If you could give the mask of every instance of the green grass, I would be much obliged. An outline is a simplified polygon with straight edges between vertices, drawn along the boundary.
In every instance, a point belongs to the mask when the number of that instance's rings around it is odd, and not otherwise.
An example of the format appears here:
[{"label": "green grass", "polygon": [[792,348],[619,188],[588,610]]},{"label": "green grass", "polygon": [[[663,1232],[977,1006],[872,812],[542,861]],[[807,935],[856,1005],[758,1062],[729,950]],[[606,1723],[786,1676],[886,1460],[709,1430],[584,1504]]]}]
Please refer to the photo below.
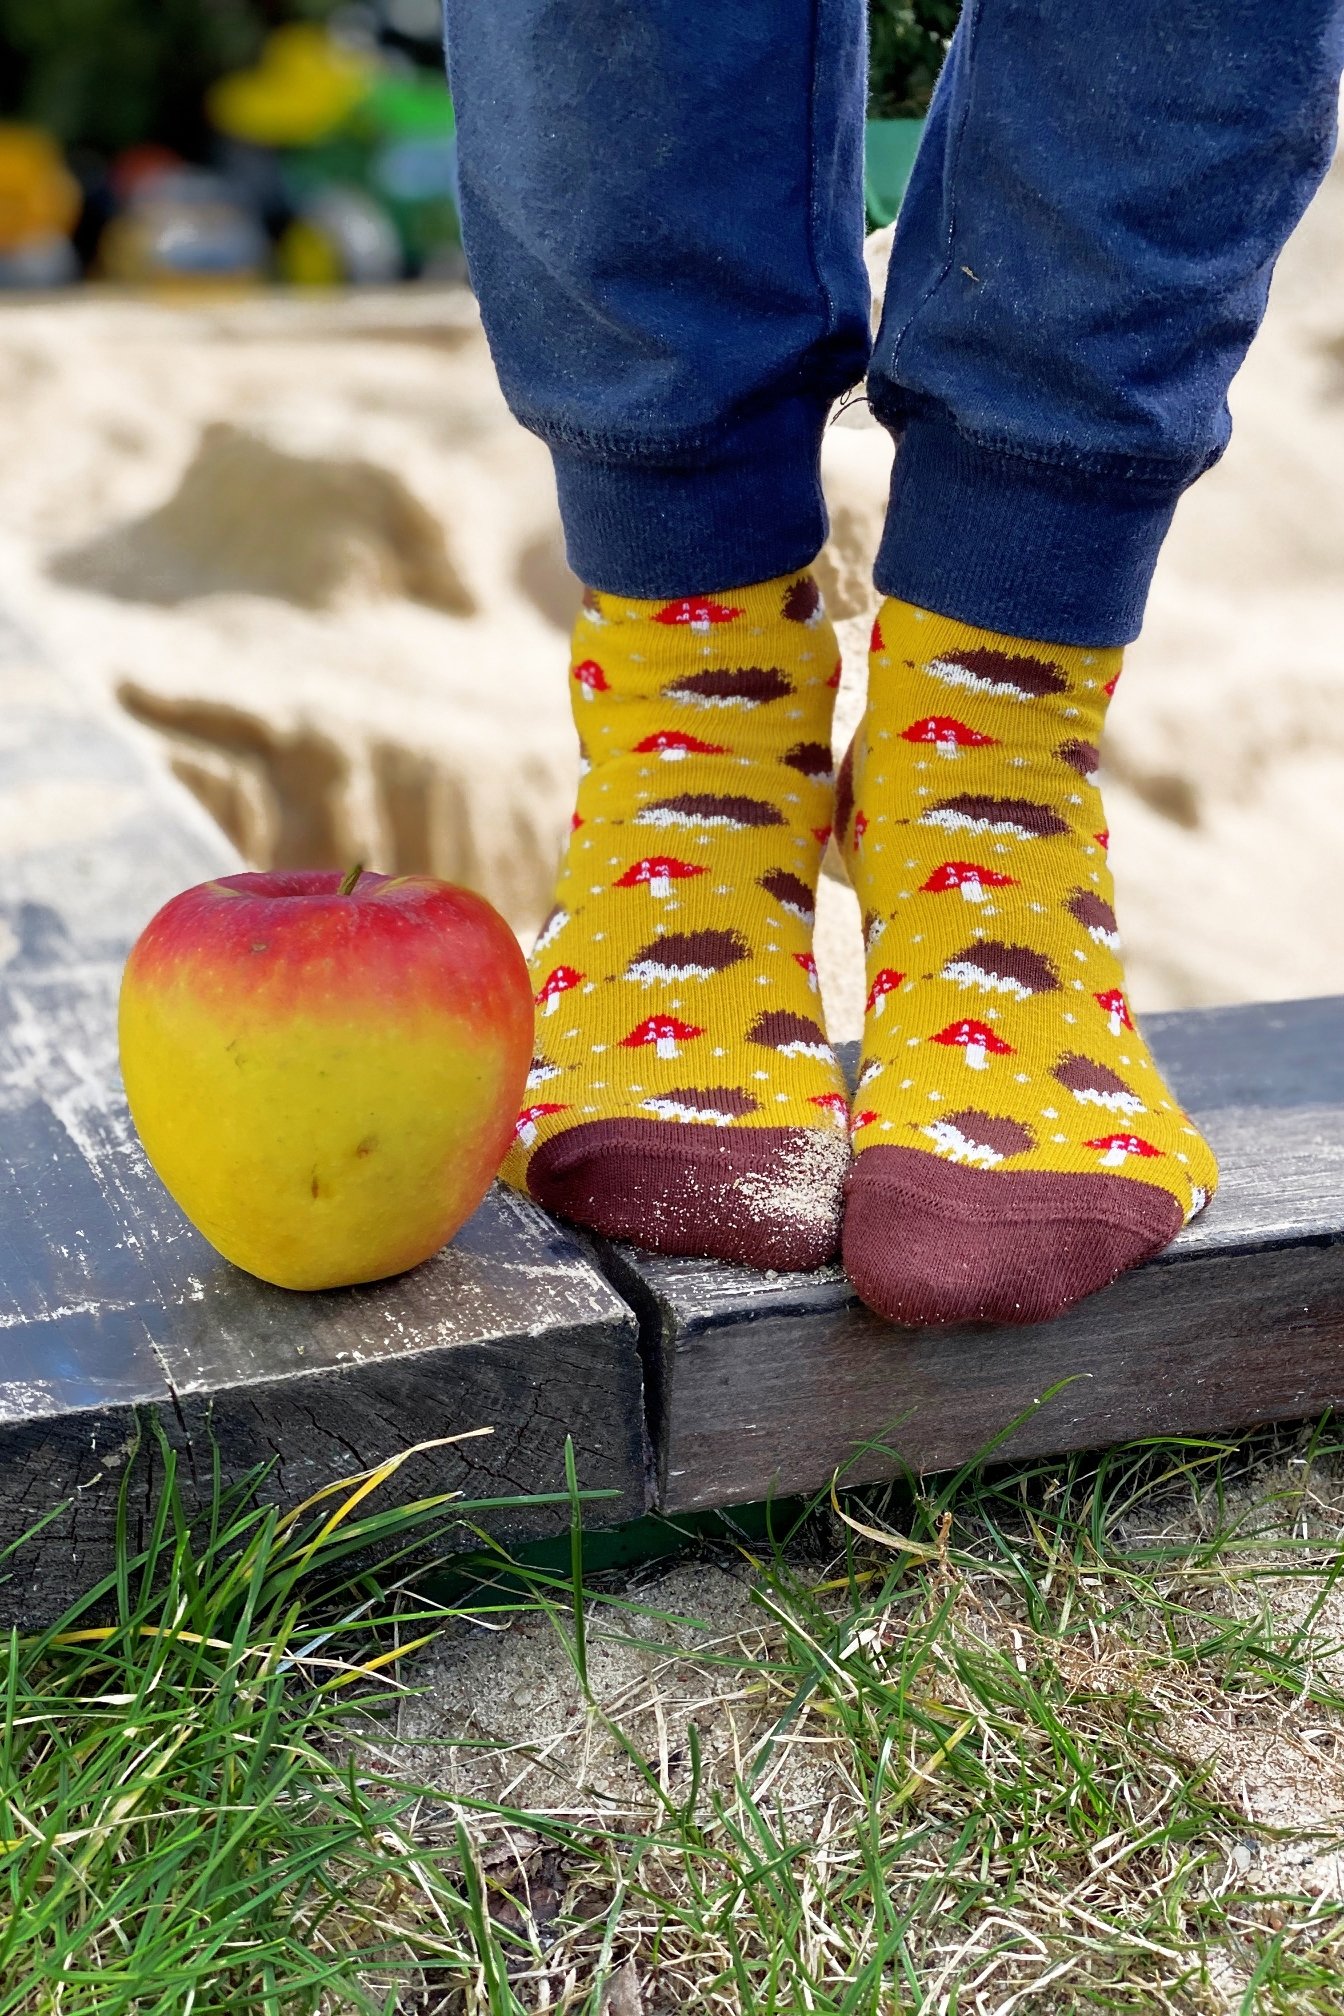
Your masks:
[{"label": "green grass", "polygon": [[[1344,1463],[1330,1424],[1238,1443],[1172,1442],[819,1498],[736,1542],[689,1537],[682,1557],[594,1574],[586,1559],[571,1461],[569,1541],[512,1561],[478,1529],[484,1505],[396,1502],[396,1466],[347,1483],[292,1515],[219,1489],[207,1521],[188,1522],[169,1453],[151,1542],[59,1627],[8,1648],[0,1736],[0,2016],[281,2016],[357,2010],[404,2016],[700,2010],[761,2016],[886,2016],[899,2011],[1344,2011],[1344,1602],[1340,1598]],[[409,1579],[459,1521],[480,1541],[471,1569],[438,1586]]]}]

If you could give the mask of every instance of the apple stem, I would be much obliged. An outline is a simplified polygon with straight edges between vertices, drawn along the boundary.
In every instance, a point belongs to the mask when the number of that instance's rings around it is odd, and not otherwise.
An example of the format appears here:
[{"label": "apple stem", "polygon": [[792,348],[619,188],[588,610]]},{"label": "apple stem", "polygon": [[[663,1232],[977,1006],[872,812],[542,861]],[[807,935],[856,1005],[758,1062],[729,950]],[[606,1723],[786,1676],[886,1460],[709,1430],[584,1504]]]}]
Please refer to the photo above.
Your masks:
[{"label": "apple stem", "polygon": [[353,893],[363,872],[364,863],[357,861],[346,873],[341,882],[337,893],[342,896],[347,896]]}]

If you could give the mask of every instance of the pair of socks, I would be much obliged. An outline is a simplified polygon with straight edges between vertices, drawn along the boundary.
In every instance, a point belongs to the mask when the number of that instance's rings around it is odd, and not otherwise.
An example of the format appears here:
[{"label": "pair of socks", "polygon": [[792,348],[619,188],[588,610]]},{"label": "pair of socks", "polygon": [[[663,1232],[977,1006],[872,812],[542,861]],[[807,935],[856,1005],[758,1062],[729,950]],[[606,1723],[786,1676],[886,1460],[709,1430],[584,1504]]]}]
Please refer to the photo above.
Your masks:
[{"label": "pair of socks", "polygon": [[[1044,1320],[1164,1246],[1213,1190],[1214,1157],[1164,1084],[1135,1026],[1124,989],[1096,770],[1098,740],[1122,654],[1014,640],[888,600],[874,623],[867,712],[836,780],[830,735],[840,656],[815,583],[806,573],[731,591],[658,603],[589,592],[576,625],[569,679],[584,768],[555,906],[530,957],[537,1003],[537,1051],[504,1178],[566,1218],[653,1249],[800,1270],[842,1255],[859,1294],[880,1314],[907,1325]],[[827,1038],[811,941],[817,875],[832,828],[864,914],[868,992],[860,1072],[852,1099]]]}]

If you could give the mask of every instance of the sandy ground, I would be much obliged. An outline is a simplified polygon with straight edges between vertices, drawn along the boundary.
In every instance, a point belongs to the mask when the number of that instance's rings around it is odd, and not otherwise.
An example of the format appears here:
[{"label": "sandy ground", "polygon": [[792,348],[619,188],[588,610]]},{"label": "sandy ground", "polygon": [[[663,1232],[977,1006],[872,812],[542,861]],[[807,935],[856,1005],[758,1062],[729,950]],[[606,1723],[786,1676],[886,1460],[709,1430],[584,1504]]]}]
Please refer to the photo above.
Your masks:
[{"label": "sandy ground", "polygon": [[[407,291],[332,299],[264,296],[172,306],[96,294],[0,307],[0,385],[9,436],[0,467],[0,599],[77,678],[115,695],[254,861],[297,864],[355,857],[388,869],[428,868],[484,890],[525,936],[543,914],[570,807],[576,756],[561,667],[577,589],[565,566],[547,457],[505,412],[468,295]],[[1344,990],[1344,906],[1336,899],[1344,761],[1344,173],[1337,167],[1282,261],[1267,323],[1232,393],[1236,430],[1230,454],[1183,502],[1158,575],[1145,635],[1131,654],[1107,735],[1108,805],[1134,998],[1148,1008]],[[824,464],[836,527],[822,570],[847,655],[838,740],[861,706],[869,558],[878,533],[890,448],[860,404],[831,427]],[[857,1034],[860,993],[852,898],[833,876],[824,890],[820,951],[834,1033]]]},{"label": "sandy ground", "polygon": [[[487,892],[524,935],[545,910],[577,769],[562,666],[577,587],[565,568],[547,457],[506,415],[468,296],[407,292],[329,300],[265,297],[171,307],[95,294],[0,307],[0,387],[9,435],[0,466],[0,604],[88,689],[113,696],[255,862],[353,859],[388,868],[430,868]],[[1266,326],[1233,390],[1235,441],[1223,463],[1184,500],[1107,731],[1107,799],[1134,998],[1145,1008],[1344,991],[1344,906],[1336,895],[1344,796],[1344,173],[1337,168],[1282,262]],[[632,1811],[623,1758],[594,1751],[544,1627],[437,1654],[417,1735],[474,1727],[491,1740],[528,1746],[510,1762],[520,1800],[543,1755],[555,1805]],[[1258,1827],[1336,1830],[1344,1797],[1301,1729],[1213,1702],[1166,1709],[1166,1739],[1188,1765],[1213,1768],[1229,1802]],[[868,563],[877,535],[890,450],[860,406],[833,427],[825,457],[836,532],[821,569],[847,660],[836,739],[843,740],[861,708]],[[661,1606],[690,1612],[722,1644],[760,1636],[747,1576],[679,1567],[653,1585]],[[858,944],[853,902],[834,875],[826,882],[820,949],[834,1034],[858,1033]],[[653,1656],[613,1644],[597,1650],[599,1697],[646,1712]],[[704,1677],[692,1665],[647,1708],[651,1751],[675,1749]],[[776,1788],[800,1823],[818,1819],[836,1789],[810,1760],[790,1760]],[[1293,1843],[1284,1886],[1331,1898],[1344,1894],[1339,1856]],[[756,1730],[719,1702],[712,1766],[727,1769]],[[452,1791],[503,1791],[494,1756]],[[1292,1627],[1297,1591],[1286,1577],[1274,1611]],[[1337,1648],[1344,1615],[1313,1623]]]},{"label": "sandy ground", "polygon": [[[672,1800],[688,1797],[689,1724],[700,1734],[701,1798],[732,1803],[735,1782],[756,1771],[752,1795],[785,1836],[815,1842],[819,1881],[830,1853],[848,1851],[865,1806],[845,1737],[760,1681],[772,1658],[787,1657],[776,1611],[748,1560],[719,1557],[625,1571],[608,1579],[613,1610],[594,1605],[588,1639],[589,1708],[551,1618],[530,1614],[502,1627],[458,1620],[406,1676],[418,1692],[402,1702],[391,1769],[442,1792],[448,1812],[470,1817],[474,1803],[640,1833],[657,1833],[661,1817],[645,1764]],[[1269,1901],[1269,1925],[1334,1913],[1344,1896],[1344,1728],[1336,1706],[1276,1691],[1270,1666],[1221,1690],[1211,1668],[1181,1664],[1164,1634],[1176,1611],[1142,1626],[1121,1599],[1113,1615],[1037,1635],[1008,1575],[950,1581],[944,1635],[971,1658],[1000,1656],[1035,1674],[1083,1744],[1104,1738],[1110,1700],[1142,1694],[1153,1717],[1144,1739],[1152,1758],[1186,1779],[1201,1774],[1223,1814],[1220,1834],[1194,1845],[1211,1892],[1243,1888]],[[1335,1456],[1311,1462],[1302,1441],[1268,1439],[1226,1496],[1195,1496],[1183,1479],[1135,1508],[1116,1531],[1118,1545],[1185,1564],[1152,1572],[1182,1616],[1172,1628],[1195,1639],[1260,1630],[1264,1641],[1308,1646],[1316,1684],[1330,1696],[1344,1674],[1344,1598],[1320,1575],[1344,1521],[1344,1475]],[[1049,1936],[1024,1883],[1011,1904],[948,1929],[943,1987],[967,1983],[1001,1935],[1017,1932],[1017,1954],[993,1992],[964,2005],[998,2013],[1025,2005],[1055,2011],[1080,2005],[1032,1992],[1032,1975],[1051,1981]],[[559,1910],[564,1883],[542,1837],[523,1826],[491,1824],[480,1835],[484,1866],[507,1877],[515,1867],[540,1917]],[[1196,1932],[1209,1972],[1204,1990],[1191,1977],[1172,2002],[1154,1992],[1151,2007],[1226,2013],[1248,2010],[1254,1950]],[[1093,1927],[1114,1930],[1132,1911],[1141,1862],[1103,1851],[1085,1888]],[[663,1991],[630,2006],[655,2016],[699,2004],[676,1980],[697,1978],[694,1941],[682,1952],[672,1932],[659,1959]],[[854,1640],[879,1656],[910,1627],[907,1609]],[[936,1840],[926,1869],[912,1844],[895,1879],[913,1887],[938,1864]],[[943,1704],[967,1706],[951,1660],[939,1684]],[[801,1572],[823,1581],[816,1557]],[[944,1847],[962,1820],[945,1821]],[[1304,1998],[1302,2010],[1338,2005]]]}]

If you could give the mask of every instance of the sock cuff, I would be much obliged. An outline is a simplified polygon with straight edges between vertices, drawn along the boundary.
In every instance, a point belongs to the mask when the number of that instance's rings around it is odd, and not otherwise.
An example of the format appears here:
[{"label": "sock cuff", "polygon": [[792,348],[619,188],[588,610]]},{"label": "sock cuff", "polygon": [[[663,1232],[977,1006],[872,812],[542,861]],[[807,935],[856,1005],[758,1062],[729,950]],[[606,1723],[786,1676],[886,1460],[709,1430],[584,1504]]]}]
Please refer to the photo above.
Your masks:
[{"label": "sock cuff", "polygon": [[946,420],[920,415],[909,420],[898,440],[887,518],[874,572],[880,592],[971,625],[1013,636],[1091,647],[1123,645],[1138,636],[1153,572],[1183,484],[1099,474],[1035,460],[972,440]]},{"label": "sock cuff", "polygon": [[641,448],[618,460],[608,445],[550,442],[570,567],[588,587],[639,599],[670,598],[771,580],[809,567],[826,540],[828,524],[820,480],[820,444],[826,417],[825,403],[800,396],[749,416],[722,431],[712,443],[674,449]]}]

